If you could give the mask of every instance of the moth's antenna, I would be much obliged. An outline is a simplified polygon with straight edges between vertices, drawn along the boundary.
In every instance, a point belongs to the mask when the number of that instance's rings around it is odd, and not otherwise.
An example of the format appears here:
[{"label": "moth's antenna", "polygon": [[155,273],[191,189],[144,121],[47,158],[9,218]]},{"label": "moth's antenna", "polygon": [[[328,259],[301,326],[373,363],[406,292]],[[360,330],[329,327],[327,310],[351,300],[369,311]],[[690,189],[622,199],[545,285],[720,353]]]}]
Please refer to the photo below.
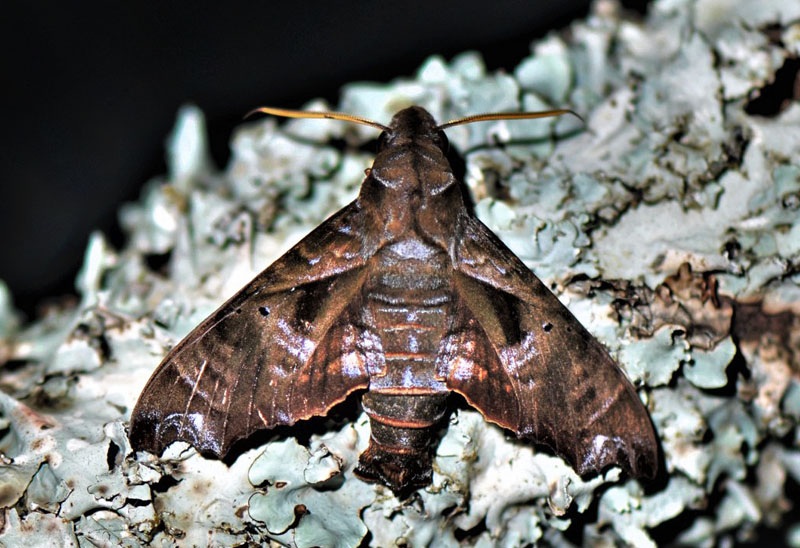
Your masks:
[{"label": "moth's antenna", "polygon": [[585,123],[584,119],[574,111],[566,109],[557,109],[553,110],[529,112],[509,112],[489,113],[472,115],[452,120],[438,126],[437,129],[441,130],[455,126],[474,122],[509,119],[513,120],[518,119],[528,119],[549,117],[567,114],[572,114]]},{"label": "moth's antenna", "polygon": [[344,113],[334,112],[325,112],[301,111],[277,108],[269,107],[261,107],[253,110],[245,115],[246,118],[256,113],[261,113],[290,118],[316,118],[331,119],[357,123],[373,127],[383,131],[389,131],[388,127],[368,119],[361,117]]}]

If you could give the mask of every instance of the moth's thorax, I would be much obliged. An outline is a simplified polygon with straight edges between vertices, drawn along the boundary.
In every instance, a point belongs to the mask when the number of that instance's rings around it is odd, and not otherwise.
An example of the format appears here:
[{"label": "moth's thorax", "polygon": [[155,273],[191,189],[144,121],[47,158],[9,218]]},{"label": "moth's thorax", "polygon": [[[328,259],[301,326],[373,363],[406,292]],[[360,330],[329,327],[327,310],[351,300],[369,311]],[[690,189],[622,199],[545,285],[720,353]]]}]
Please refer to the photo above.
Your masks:
[{"label": "moth's thorax", "polygon": [[362,186],[358,201],[366,208],[383,242],[390,242],[409,237],[409,231],[413,230],[446,248],[446,242],[456,230],[457,212],[463,209],[463,199],[456,179],[444,153],[434,138],[426,133],[408,135],[384,145],[374,162],[369,175]]},{"label": "moth's thorax", "polygon": [[403,192],[420,192],[424,194],[435,194],[456,183],[444,152],[447,146],[447,140],[430,114],[422,107],[409,107],[397,113],[393,118],[388,129],[379,136],[379,151],[372,168],[372,175],[378,183],[386,188]]},{"label": "moth's thorax", "polygon": [[421,139],[416,141],[387,148],[378,154],[371,169],[371,175],[378,183],[389,191],[404,193],[418,193],[429,196],[436,196],[451,186],[455,186],[457,182],[445,155],[440,149],[427,139]]}]

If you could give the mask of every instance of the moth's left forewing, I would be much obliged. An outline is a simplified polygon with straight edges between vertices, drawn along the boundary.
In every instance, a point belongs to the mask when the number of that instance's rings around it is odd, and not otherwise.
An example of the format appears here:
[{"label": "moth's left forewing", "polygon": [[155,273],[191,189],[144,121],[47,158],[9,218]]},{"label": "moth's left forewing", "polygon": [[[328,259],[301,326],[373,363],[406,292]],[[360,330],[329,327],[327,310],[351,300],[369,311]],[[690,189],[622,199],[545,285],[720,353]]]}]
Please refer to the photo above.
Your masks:
[{"label": "moth's left forewing", "polygon": [[133,448],[159,453],[173,441],[186,441],[199,450],[224,456],[234,442],[258,430],[286,424],[322,414],[353,391],[368,386],[368,376],[360,344],[360,329],[351,321],[365,276],[368,254],[353,227],[362,217],[356,204],[351,204],[325,222],[243,288],[174,347],[155,371],[143,390],[131,416],[130,437]]},{"label": "moth's left forewing", "polygon": [[465,217],[456,245],[454,284],[458,296],[460,316],[454,323],[444,365],[447,386],[465,397],[489,419],[524,436],[546,444],[570,462],[580,474],[599,471],[610,465],[619,465],[635,476],[654,476],[657,464],[657,443],[650,419],[634,388],[604,348],[557,299],[492,232],[475,218]]}]

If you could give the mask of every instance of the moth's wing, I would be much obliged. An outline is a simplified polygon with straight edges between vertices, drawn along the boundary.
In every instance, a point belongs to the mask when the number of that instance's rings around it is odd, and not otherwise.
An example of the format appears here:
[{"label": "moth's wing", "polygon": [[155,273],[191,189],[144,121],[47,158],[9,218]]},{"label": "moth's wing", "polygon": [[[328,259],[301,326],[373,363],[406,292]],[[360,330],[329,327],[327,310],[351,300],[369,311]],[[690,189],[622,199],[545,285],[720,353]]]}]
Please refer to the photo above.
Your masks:
[{"label": "moth's wing", "polygon": [[257,431],[323,414],[353,391],[368,386],[368,381],[359,328],[350,321],[365,275],[368,252],[358,236],[362,215],[357,205],[353,202],[325,222],[259,275],[197,327],[169,353],[155,371],[142,392],[131,417],[130,439],[134,449],[159,453],[173,441],[186,441],[199,450],[224,456],[235,441]]},{"label": "moth's wing", "polygon": [[463,231],[457,243],[454,280],[459,302],[453,326],[440,359],[447,386],[462,395],[488,419],[522,436],[546,444],[563,457],[582,475],[616,463],[633,475],[652,477],[657,469],[657,444],[650,419],[634,388],[604,348],[517,257],[479,220],[471,217],[464,220]]}]

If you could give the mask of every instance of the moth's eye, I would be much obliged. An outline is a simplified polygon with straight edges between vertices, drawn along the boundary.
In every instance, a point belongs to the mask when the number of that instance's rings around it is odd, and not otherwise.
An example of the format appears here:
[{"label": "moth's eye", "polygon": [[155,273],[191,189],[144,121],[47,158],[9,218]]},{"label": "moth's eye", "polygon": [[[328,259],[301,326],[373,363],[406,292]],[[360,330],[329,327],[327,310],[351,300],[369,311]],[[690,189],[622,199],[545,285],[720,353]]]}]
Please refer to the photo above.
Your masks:
[{"label": "moth's eye", "polygon": [[391,139],[388,132],[384,131],[379,136],[377,142],[377,150],[380,151],[384,150],[388,146]]}]

